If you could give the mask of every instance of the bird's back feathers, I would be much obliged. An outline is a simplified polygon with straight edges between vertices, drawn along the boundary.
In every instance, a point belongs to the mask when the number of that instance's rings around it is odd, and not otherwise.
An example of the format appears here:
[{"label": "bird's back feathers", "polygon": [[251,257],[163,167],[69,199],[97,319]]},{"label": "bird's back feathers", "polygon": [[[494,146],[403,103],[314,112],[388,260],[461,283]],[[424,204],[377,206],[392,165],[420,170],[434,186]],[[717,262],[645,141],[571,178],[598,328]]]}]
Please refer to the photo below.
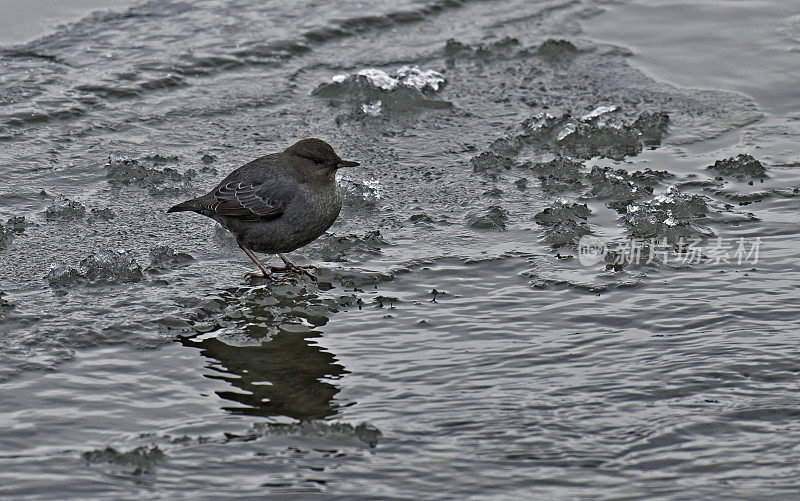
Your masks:
[{"label": "bird's back feathers", "polygon": [[218,215],[239,218],[251,221],[270,219],[280,216],[292,198],[297,192],[298,181],[285,169],[280,169],[281,154],[272,154],[257,159],[233,171],[214,188],[209,193],[173,206],[166,212],[193,211],[211,217]]},{"label": "bird's back feathers", "polygon": [[186,201],[182,202],[171,207],[167,211],[167,213],[186,211],[198,211],[202,208],[199,203],[197,199],[193,199]]}]

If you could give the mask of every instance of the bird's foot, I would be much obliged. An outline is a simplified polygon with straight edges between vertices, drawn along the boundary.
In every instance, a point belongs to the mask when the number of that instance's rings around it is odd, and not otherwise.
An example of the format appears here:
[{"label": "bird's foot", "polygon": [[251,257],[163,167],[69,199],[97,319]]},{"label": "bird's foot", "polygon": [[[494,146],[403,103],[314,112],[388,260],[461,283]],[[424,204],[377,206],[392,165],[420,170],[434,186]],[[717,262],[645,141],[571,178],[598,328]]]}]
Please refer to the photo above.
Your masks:
[{"label": "bird's foot", "polygon": [[297,283],[298,279],[296,277],[286,274],[272,273],[269,277],[273,282],[280,283]]},{"label": "bird's foot", "polygon": [[277,274],[275,273],[265,274],[261,272],[251,272],[245,274],[244,279],[250,279],[254,278],[259,279],[268,279],[274,282],[279,283],[288,283],[286,282],[296,283],[298,278],[284,274]]},{"label": "bird's foot", "polygon": [[290,264],[282,267],[270,267],[270,272],[289,273],[293,273],[308,276],[314,283],[318,282],[318,278],[309,271],[307,270],[312,269],[316,269],[316,266],[310,265],[299,265]]},{"label": "bird's foot", "polygon": [[279,267],[273,266],[270,267],[270,271],[275,272],[287,272],[302,273],[302,270],[313,270],[318,268],[313,265],[295,265],[291,264],[293,265]]}]

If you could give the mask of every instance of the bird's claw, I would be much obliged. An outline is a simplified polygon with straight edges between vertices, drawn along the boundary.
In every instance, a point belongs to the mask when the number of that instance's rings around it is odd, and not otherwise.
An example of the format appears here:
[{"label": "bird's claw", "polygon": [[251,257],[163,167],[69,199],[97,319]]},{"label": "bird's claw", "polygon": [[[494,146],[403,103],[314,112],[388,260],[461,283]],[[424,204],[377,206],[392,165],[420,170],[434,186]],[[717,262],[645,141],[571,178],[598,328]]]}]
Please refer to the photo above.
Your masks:
[{"label": "bird's claw", "polygon": [[318,280],[316,276],[306,269],[306,267],[301,267],[302,274],[303,274],[309,277],[314,283],[318,283]]},{"label": "bird's claw", "polygon": [[250,279],[254,278],[259,279],[268,279],[274,282],[279,283],[285,283],[287,282],[296,283],[298,278],[282,274],[271,273],[267,275],[260,272],[251,272],[245,274],[244,279]]},{"label": "bird's claw", "polygon": [[293,265],[289,265],[281,267],[270,267],[270,272],[289,273],[293,273],[307,276],[315,283],[319,282],[318,281],[317,277],[310,272],[309,269],[316,269],[316,266],[310,265],[304,265],[300,266],[291,264]]},{"label": "bird's claw", "polygon": [[284,274],[276,274],[274,273],[270,275],[270,279],[274,282],[279,283],[285,283],[289,282],[291,283],[295,283],[299,280],[295,277]]},{"label": "bird's claw", "polygon": [[271,266],[269,271],[276,272],[288,272],[301,273],[305,270],[312,269],[317,269],[317,267],[313,265],[296,265],[292,264],[292,265],[278,267],[276,266]]}]

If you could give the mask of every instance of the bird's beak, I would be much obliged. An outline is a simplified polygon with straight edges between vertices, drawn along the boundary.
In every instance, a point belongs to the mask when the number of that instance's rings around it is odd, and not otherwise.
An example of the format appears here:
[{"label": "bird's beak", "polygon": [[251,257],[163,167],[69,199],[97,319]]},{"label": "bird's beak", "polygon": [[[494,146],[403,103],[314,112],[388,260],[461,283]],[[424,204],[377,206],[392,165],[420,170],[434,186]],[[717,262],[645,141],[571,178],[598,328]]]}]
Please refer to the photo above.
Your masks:
[{"label": "bird's beak", "polygon": [[338,168],[359,166],[360,164],[357,162],[350,161],[340,160],[336,166],[338,170]]}]

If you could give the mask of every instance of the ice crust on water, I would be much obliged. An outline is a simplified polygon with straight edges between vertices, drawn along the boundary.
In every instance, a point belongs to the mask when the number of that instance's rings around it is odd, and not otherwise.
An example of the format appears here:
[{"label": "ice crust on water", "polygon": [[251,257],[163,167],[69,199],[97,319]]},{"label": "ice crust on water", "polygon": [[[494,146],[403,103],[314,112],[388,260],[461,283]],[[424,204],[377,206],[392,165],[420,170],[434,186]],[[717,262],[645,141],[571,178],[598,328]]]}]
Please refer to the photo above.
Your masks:
[{"label": "ice crust on water", "polygon": [[589,113],[581,117],[581,121],[586,121],[594,119],[600,116],[617,110],[618,108],[615,104],[610,106],[600,106],[596,108]]},{"label": "ice crust on water", "polygon": [[387,244],[378,230],[372,230],[359,235],[355,234],[343,235],[337,235],[326,233],[310,245],[313,249],[314,254],[324,261],[333,262],[345,262],[368,256],[375,256],[380,254],[382,248]]},{"label": "ice crust on water", "polygon": [[506,170],[510,170],[518,165],[518,163],[512,159],[504,156],[499,155],[490,151],[486,151],[472,158],[470,162],[473,168],[473,172],[482,173],[496,174]]},{"label": "ice crust on water", "polygon": [[10,245],[13,235],[13,234],[9,229],[4,227],[5,226],[0,225],[0,251],[6,248]]},{"label": "ice crust on water", "polygon": [[400,84],[409,86],[421,91],[429,89],[436,93],[444,84],[446,80],[442,74],[434,70],[422,70],[418,67],[405,65],[398,69],[397,74]]},{"label": "ice crust on water", "polygon": [[433,95],[440,91],[446,82],[444,75],[435,70],[405,65],[391,73],[379,68],[364,68],[353,73],[333,75],[330,82],[322,83],[311,93],[316,96],[342,101],[351,101],[357,103],[357,112],[355,116],[366,116],[377,117],[388,112],[420,108],[442,108],[451,107],[450,103],[434,99]]},{"label": "ice crust on water", "polygon": [[376,117],[380,115],[382,107],[382,102],[383,101],[379,100],[374,101],[362,104],[361,109],[365,114],[371,116]]},{"label": "ice crust on water", "polygon": [[103,250],[95,252],[83,259],[77,268],[66,265],[53,265],[45,277],[52,287],[61,287],[84,284],[120,284],[140,281],[143,276],[142,269],[131,254],[124,249],[117,250]]},{"label": "ice crust on water", "polygon": [[711,235],[711,231],[700,224],[707,219],[708,205],[705,198],[699,195],[694,195],[683,193],[674,186],[670,186],[665,192],[657,195],[646,201],[639,201],[628,205],[622,219],[628,227],[632,236],[638,238],[667,238],[668,240]]},{"label": "ice crust on water", "polygon": [[591,186],[588,192],[584,194],[585,198],[603,199],[608,200],[607,206],[623,214],[632,201],[649,196],[653,193],[653,189],[663,180],[673,176],[665,171],[654,171],[650,169],[629,173],[622,169],[613,169],[609,167],[602,168],[595,166],[586,177]]},{"label": "ice crust on water", "polygon": [[191,168],[181,172],[167,164],[178,164],[179,160],[176,156],[149,155],[138,158],[133,158],[122,154],[114,153],[109,156],[105,167],[107,180],[113,185],[130,185],[149,189],[151,194],[166,194],[180,193],[190,188],[190,183],[198,178],[201,173],[216,174],[217,170],[205,164],[199,171]]},{"label": "ice crust on water", "polygon": [[172,247],[164,244],[160,244],[151,249],[150,256],[151,261],[146,270],[151,273],[157,273],[166,270],[179,267],[193,261],[194,257],[187,253],[175,251]]},{"label": "ice crust on water", "polygon": [[513,157],[530,148],[540,152],[549,152],[582,159],[589,159],[597,157],[619,160],[639,154],[645,146],[658,145],[666,132],[669,120],[665,113],[641,113],[637,119],[631,123],[624,123],[613,117],[613,113],[617,110],[617,106],[600,106],[577,120],[568,113],[557,117],[548,113],[538,114],[524,121],[520,132],[496,140],[489,147],[490,151],[503,157]]},{"label": "ice crust on water", "polygon": [[574,44],[569,41],[561,39],[560,40],[548,39],[537,48],[536,53],[540,56],[551,61],[558,61],[572,58],[577,54],[578,50]]},{"label": "ice crust on water", "polygon": [[763,178],[767,176],[766,171],[762,164],[749,154],[739,154],[738,156],[716,161],[713,165],[707,168],[727,177],[732,177],[741,180],[748,178]]},{"label": "ice crust on water", "polygon": [[393,90],[399,86],[404,86],[413,88],[420,91],[438,91],[445,82],[444,76],[440,73],[434,70],[423,70],[416,66],[410,66],[406,65],[401,67],[392,75],[383,70],[375,68],[369,68],[363,69],[351,74],[342,74],[334,75],[331,80],[334,83],[338,84],[360,79],[357,77],[362,77],[372,86],[388,91]]},{"label": "ice crust on water", "polygon": [[554,205],[545,209],[534,216],[534,220],[540,225],[544,227],[545,239],[554,248],[576,244],[581,236],[591,233],[586,221],[591,212],[586,204],[570,203],[559,199]]},{"label": "ice crust on water", "polygon": [[518,39],[511,37],[505,37],[497,41],[475,44],[468,44],[452,39],[447,39],[443,53],[450,59],[458,58],[484,60],[488,61],[502,59],[513,59],[536,55],[552,63],[568,60],[575,56],[578,52],[577,46],[566,40],[559,40],[549,39],[534,47],[523,47]]},{"label": "ice crust on water", "polygon": [[508,219],[508,214],[506,210],[497,205],[493,205],[483,210],[475,210],[468,213],[466,218],[468,225],[472,228],[482,230],[505,230]]},{"label": "ice crust on water", "polygon": [[169,167],[161,169],[157,169],[143,165],[136,158],[132,158],[119,154],[113,154],[109,156],[106,166],[106,174],[109,181],[113,183],[130,184],[147,187],[166,182],[180,182],[184,180],[184,176],[174,169]]},{"label": "ice crust on water", "polygon": [[54,201],[44,212],[45,218],[50,221],[68,221],[82,218],[86,213],[86,208],[82,203],[63,197],[61,197]]},{"label": "ice crust on water", "polygon": [[24,216],[13,216],[7,220],[6,224],[0,224],[0,251],[6,248],[10,245],[14,235],[17,234],[23,233],[25,229],[26,223]]},{"label": "ice crust on water", "polygon": [[556,155],[551,161],[533,164],[531,168],[539,178],[542,184],[542,188],[547,192],[562,192],[570,190],[576,190],[582,188],[584,175],[582,171],[583,165],[582,163],[560,155]]},{"label": "ice crust on water", "polygon": [[471,45],[452,39],[447,40],[444,48],[444,52],[447,57],[452,60],[457,58],[480,59],[484,59],[491,60],[516,58],[520,55],[521,47],[520,42],[515,38],[507,37],[497,41],[484,44]]},{"label": "ice crust on water", "polygon": [[114,465],[137,475],[151,472],[155,467],[158,462],[162,460],[165,456],[164,452],[157,446],[141,446],[128,451],[120,451],[111,447],[84,452],[82,455],[87,464],[109,464]]},{"label": "ice crust on water", "polygon": [[346,177],[342,177],[339,181],[343,194],[345,206],[357,208],[355,209],[372,207],[383,198],[383,189],[380,180],[374,178],[364,179],[350,179]]}]

